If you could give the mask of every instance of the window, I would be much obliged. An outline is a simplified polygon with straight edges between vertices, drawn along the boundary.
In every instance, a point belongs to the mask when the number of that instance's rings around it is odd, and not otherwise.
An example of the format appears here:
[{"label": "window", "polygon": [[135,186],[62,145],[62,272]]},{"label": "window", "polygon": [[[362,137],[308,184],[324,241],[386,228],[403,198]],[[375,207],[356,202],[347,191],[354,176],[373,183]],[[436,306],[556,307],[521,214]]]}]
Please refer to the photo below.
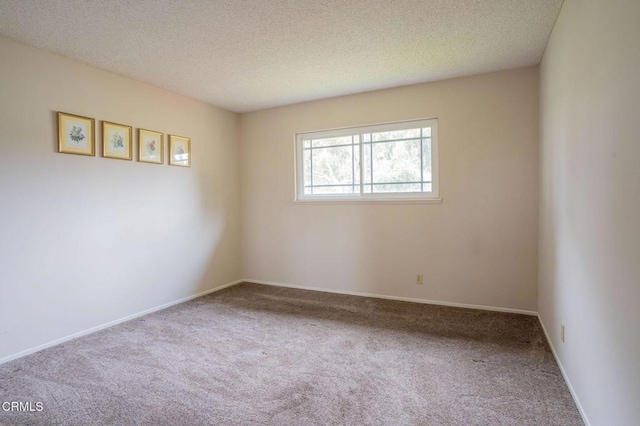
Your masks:
[{"label": "window", "polygon": [[296,200],[301,201],[340,200],[401,200],[412,199],[421,200],[438,199],[438,170],[437,119],[410,121],[296,134]]}]

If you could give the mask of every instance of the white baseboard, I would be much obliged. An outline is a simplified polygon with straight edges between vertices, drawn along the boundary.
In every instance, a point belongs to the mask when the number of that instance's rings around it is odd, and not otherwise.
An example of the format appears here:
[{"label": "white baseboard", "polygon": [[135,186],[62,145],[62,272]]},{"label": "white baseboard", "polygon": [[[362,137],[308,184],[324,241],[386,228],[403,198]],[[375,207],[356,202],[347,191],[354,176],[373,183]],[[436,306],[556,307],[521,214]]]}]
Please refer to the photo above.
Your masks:
[{"label": "white baseboard", "polygon": [[5,357],[0,359],[0,365],[7,362],[26,356],[50,347],[87,335],[148,314],[165,309],[170,307],[232,286],[243,282],[243,280],[238,280],[202,292],[154,307],[107,323],[54,340],[46,343]]},{"label": "white baseboard", "polygon": [[541,317],[538,314],[538,319],[540,323],[547,340],[557,364],[566,383],[573,399],[585,425],[590,426],[591,424],[583,408],[575,391],[559,357],[555,349],[551,339],[543,322]]},{"label": "white baseboard", "polygon": [[439,305],[462,308],[521,314],[533,316],[538,316],[538,312],[517,309],[468,304],[451,302],[437,301],[425,299],[414,298],[368,293],[341,290],[337,290],[313,287],[303,286],[274,282],[246,278],[241,281],[266,285],[298,289],[324,292],[375,298],[411,302],[425,304]]}]

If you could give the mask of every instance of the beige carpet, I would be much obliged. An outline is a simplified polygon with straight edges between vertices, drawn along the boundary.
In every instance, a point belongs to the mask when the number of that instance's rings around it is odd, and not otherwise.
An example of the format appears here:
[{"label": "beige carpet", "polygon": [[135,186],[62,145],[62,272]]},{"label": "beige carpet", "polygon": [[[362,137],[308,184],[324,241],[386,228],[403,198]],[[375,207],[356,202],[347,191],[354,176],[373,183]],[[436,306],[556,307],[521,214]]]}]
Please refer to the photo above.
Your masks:
[{"label": "beige carpet", "polygon": [[262,286],[245,283],[105,330],[0,366],[0,401],[42,401],[42,412],[17,413],[0,411],[0,424],[59,425],[466,425],[582,425],[580,417],[535,317],[478,311]]}]

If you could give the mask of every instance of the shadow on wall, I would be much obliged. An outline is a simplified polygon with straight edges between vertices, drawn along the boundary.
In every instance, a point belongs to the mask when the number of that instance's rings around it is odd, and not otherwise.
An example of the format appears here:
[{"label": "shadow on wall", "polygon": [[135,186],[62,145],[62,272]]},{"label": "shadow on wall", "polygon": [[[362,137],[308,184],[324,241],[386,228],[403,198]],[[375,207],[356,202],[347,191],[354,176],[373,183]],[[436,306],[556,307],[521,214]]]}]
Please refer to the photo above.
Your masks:
[{"label": "shadow on wall", "polygon": [[[193,209],[199,212],[197,219],[200,223],[203,231],[209,237],[202,244],[199,250],[194,250],[195,255],[202,256],[198,273],[193,282],[192,293],[197,293],[241,279],[241,270],[239,194],[228,169],[222,163],[221,156],[216,154],[218,148],[222,149],[217,140],[206,141],[210,150],[206,152],[202,151],[199,156],[194,157],[194,171],[197,175],[197,204]],[[232,171],[233,176],[237,176],[237,171]]]}]

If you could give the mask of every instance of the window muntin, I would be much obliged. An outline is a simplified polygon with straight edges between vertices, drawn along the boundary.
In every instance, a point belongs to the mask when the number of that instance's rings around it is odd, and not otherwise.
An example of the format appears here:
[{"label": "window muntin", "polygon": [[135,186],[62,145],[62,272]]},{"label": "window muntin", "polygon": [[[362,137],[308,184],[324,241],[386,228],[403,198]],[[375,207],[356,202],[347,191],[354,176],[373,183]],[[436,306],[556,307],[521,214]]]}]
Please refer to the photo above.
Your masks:
[{"label": "window muntin", "polygon": [[349,128],[298,134],[296,138],[296,199],[301,201],[310,200],[377,200],[400,199],[438,199],[437,152],[437,119],[428,119]]}]

